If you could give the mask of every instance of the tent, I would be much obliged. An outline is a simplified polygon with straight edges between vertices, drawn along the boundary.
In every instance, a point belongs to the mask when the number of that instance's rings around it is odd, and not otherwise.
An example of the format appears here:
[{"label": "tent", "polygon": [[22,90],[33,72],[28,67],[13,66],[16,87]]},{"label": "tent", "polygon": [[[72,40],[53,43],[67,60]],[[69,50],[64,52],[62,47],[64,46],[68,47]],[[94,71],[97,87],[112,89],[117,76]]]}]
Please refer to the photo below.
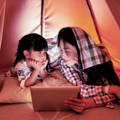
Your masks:
[{"label": "tent", "polygon": [[[11,120],[15,119],[22,120],[54,120],[81,120],[79,119],[86,120],[89,118],[89,120],[102,120],[106,119],[113,120],[120,120],[120,105],[114,109],[108,109],[104,107],[86,110],[84,114],[77,114],[73,112],[67,112],[69,111],[61,112],[58,111],[54,112],[33,112],[32,104],[28,100],[30,97],[30,88],[21,89],[15,77],[4,77],[2,73],[3,73],[9,69],[13,61],[18,43],[19,39],[26,34],[31,33],[36,33],[40,34],[45,37],[48,41],[55,37],[60,29],[64,27],[70,26],[74,26],[82,28],[84,30],[92,37],[96,44],[101,44],[101,43],[105,45],[109,52],[114,65],[114,67],[118,75],[120,76],[120,54],[119,56],[120,48],[120,7],[119,9],[120,4],[120,0],[60,0],[0,0],[0,107],[1,107],[0,112],[0,120]],[[67,80],[62,76],[58,74],[53,72],[52,78],[55,77],[54,81],[49,75],[48,79],[44,82],[49,81],[48,84],[55,84],[55,80],[58,80],[59,85]],[[56,77],[57,74],[60,76]]]},{"label": "tent", "polygon": [[120,41],[119,43],[120,35],[120,20],[119,22],[120,14],[120,10],[119,8],[120,0],[117,0],[115,3],[114,0],[0,0],[0,71],[6,71],[10,66],[12,62],[15,55],[17,45],[20,38],[24,35],[32,32],[41,34],[42,35],[46,38],[51,38],[57,35],[58,31],[62,28],[68,26],[76,26],[81,28],[91,35],[94,41],[98,44],[102,42],[107,48],[110,53],[113,62],[116,69],[116,70],[120,70],[120,54],[119,56],[120,48]]}]

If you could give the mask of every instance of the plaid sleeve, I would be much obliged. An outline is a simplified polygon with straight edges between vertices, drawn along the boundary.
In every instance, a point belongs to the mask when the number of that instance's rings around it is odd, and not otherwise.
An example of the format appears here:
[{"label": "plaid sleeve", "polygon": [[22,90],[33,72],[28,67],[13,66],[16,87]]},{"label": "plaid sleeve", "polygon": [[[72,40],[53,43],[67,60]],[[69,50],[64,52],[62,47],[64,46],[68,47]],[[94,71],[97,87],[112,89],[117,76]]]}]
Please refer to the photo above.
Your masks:
[{"label": "plaid sleeve", "polygon": [[74,85],[77,85],[79,81],[80,82],[82,83],[79,78],[79,76],[77,72],[75,71],[74,67],[73,67],[66,65],[65,61],[61,58],[59,58],[59,68],[61,72],[68,81]]},{"label": "plaid sleeve", "polygon": [[26,80],[30,77],[31,73],[29,70],[25,69],[21,70],[18,70],[17,73],[18,79],[20,83],[20,86],[23,88]]},{"label": "plaid sleeve", "polygon": [[62,73],[68,81],[72,83],[74,85],[78,85],[78,80],[80,84],[79,83],[80,87],[80,97],[85,98],[93,97],[94,100],[96,104],[105,104],[106,102],[107,107],[112,108],[112,104],[109,104],[110,102],[115,100],[115,97],[112,95],[105,95],[103,92],[102,86],[89,85],[83,84],[82,85],[82,80],[81,82],[78,74],[73,67],[70,67],[65,64],[64,60],[60,59],[60,69]]},{"label": "plaid sleeve", "polygon": [[115,107],[113,103],[112,102],[116,99],[114,95],[108,94],[110,95],[103,95],[99,96],[101,95],[93,97],[93,99],[95,103],[95,104],[99,105],[104,104],[102,105],[106,105],[106,107],[110,108],[114,108]]},{"label": "plaid sleeve", "polygon": [[28,67],[24,64],[23,63],[19,63],[18,65],[17,63],[16,69],[18,80],[20,83],[20,87],[22,87],[22,88],[26,85],[24,85],[26,80],[30,77],[31,73],[32,73],[29,67]]},{"label": "plaid sleeve", "polygon": [[93,97],[95,103],[98,104],[104,104],[115,100],[116,99],[114,95],[108,94],[110,95],[105,95],[97,96]]},{"label": "plaid sleeve", "polygon": [[74,85],[79,85],[80,87],[81,92],[80,90],[80,95],[82,98],[86,98],[90,97],[95,96],[102,93],[102,86],[98,86],[90,85],[83,84],[82,80],[80,80],[80,78],[74,67],[69,66],[65,63],[64,59],[60,58],[59,57],[60,70],[64,76],[68,81]]},{"label": "plaid sleeve", "polygon": [[79,86],[81,87],[80,88],[81,92],[80,90],[80,95],[82,98],[86,98],[93,97],[94,96],[103,94],[102,86],[98,86],[90,85],[83,84]]}]

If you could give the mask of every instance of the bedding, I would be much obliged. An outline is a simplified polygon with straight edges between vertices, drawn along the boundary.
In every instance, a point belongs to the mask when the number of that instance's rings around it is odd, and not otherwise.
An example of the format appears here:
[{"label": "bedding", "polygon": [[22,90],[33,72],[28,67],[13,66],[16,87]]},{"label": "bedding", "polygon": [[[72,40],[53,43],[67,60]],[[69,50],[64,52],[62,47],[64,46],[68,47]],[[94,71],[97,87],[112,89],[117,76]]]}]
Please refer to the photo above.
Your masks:
[{"label": "bedding", "polygon": [[[16,77],[5,77],[2,84],[4,85],[0,87],[2,87],[0,93],[0,103],[18,103],[31,102],[31,98],[30,87],[22,88],[20,88],[18,81]],[[46,77],[47,78],[42,81],[44,82],[36,82],[38,83],[34,86],[63,86],[67,85],[65,86],[72,85],[66,81],[66,80],[58,70],[57,70],[55,71]]]},{"label": "bedding", "polygon": [[[18,84],[17,78],[13,77],[3,77],[1,78],[5,81],[2,83],[4,83],[0,92],[0,120],[80,120],[80,119],[84,120],[88,120],[89,117],[89,120],[103,120],[107,119],[112,120],[119,120],[120,118],[120,114],[119,116],[120,110],[120,106],[118,105],[116,105],[115,109],[109,109],[104,107],[89,109],[80,114],[78,114],[72,111],[60,111],[34,112],[33,109],[32,102],[31,104],[30,88],[23,88],[23,89],[19,87],[19,82]],[[37,83],[36,86],[59,86],[72,85],[66,81],[59,71],[56,70],[45,79],[42,83],[40,82]]]},{"label": "bedding", "polygon": [[56,111],[40,112],[35,112],[34,113],[33,108],[31,103],[28,103],[24,104],[18,104],[2,105],[0,107],[0,120],[88,120],[89,117],[89,120],[120,120],[120,106],[116,106],[115,109],[109,109],[104,107],[89,109],[80,114],[76,114],[75,112],[71,111]]}]

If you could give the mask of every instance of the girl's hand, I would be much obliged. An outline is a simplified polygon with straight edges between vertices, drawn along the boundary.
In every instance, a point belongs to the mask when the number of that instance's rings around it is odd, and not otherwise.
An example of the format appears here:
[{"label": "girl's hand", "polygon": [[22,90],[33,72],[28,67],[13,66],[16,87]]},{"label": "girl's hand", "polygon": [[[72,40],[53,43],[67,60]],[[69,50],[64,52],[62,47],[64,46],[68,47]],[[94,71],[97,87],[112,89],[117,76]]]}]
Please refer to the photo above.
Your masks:
[{"label": "girl's hand", "polygon": [[79,113],[83,112],[86,108],[86,103],[83,101],[85,100],[73,98],[68,99],[70,100],[65,101],[65,106],[66,106],[78,113]]},{"label": "girl's hand", "polygon": [[28,59],[28,66],[33,68],[35,70],[40,71],[41,70],[40,65],[41,65],[40,62],[34,59]]},{"label": "girl's hand", "polygon": [[87,109],[91,108],[104,106],[104,104],[103,103],[99,104],[96,104],[93,99],[93,97],[89,98],[84,99],[86,98],[83,99],[71,98],[69,100],[65,101],[65,105],[67,106],[76,112],[80,113]]},{"label": "girl's hand", "polygon": [[[109,87],[108,92],[107,90],[108,94],[113,94],[117,96],[120,101],[120,86],[112,85],[110,86]],[[103,90],[105,91],[105,87],[108,87],[108,86],[105,86]]]},{"label": "girl's hand", "polygon": [[41,72],[42,71],[45,69],[48,63],[48,60],[45,59],[41,61],[38,61],[34,59],[28,59],[28,63],[29,67],[33,67],[32,68]]},{"label": "girl's hand", "polygon": [[44,70],[46,67],[48,63],[48,60],[44,60],[43,62],[40,62],[40,66],[41,70]]}]

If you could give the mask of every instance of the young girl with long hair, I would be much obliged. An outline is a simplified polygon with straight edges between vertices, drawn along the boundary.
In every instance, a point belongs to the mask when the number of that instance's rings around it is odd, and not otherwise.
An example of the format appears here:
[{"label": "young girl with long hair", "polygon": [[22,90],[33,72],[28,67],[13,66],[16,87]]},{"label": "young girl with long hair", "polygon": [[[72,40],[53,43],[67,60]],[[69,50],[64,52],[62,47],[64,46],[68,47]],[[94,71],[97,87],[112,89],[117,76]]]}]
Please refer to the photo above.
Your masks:
[{"label": "young girl with long hair", "polygon": [[21,38],[21,40],[19,42],[16,55],[16,58],[13,65],[14,71],[15,72],[16,72],[18,79],[20,83],[21,88],[26,87],[33,85],[38,81],[36,80],[41,80],[45,78],[48,73],[51,72],[51,66],[50,68],[49,58],[46,51],[48,48],[46,40],[40,35],[35,33],[30,33],[32,34],[28,34]]}]

